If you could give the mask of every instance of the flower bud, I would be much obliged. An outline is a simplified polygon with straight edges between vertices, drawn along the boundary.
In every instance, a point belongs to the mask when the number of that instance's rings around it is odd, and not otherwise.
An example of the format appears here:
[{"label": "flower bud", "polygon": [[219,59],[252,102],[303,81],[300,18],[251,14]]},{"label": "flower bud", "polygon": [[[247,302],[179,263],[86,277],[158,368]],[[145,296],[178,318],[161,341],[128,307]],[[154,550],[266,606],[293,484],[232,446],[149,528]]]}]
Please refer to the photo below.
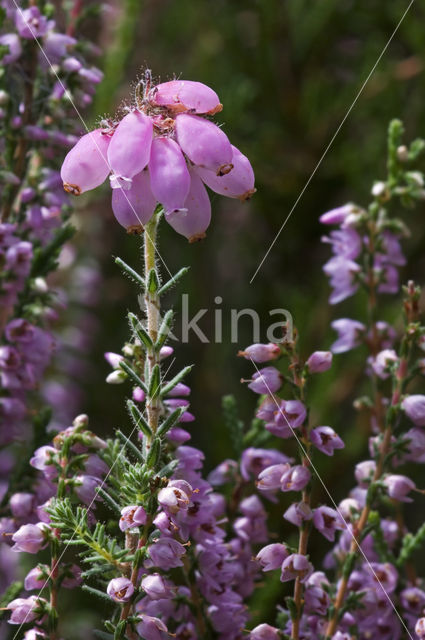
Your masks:
[{"label": "flower bud", "polygon": [[358,484],[362,487],[366,487],[370,484],[373,479],[376,469],[376,464],[374,460],[368,460],[360,462],[356,465],[355,470],[355,477]]},{"label": "flower bud", "polygon": [[106,378],[106,382],[109,384],[115,384],[113,385],[121,384],[125,382],[127,378],[127,374],[122,370],[116,370],[112,371]]},{"label": "flower bud", "polygon": [[289,553],[285,545],[278,543],[273,543],[262,548],[257,555],[256,559],[259,563],[263,571],[269,571],[280,568],[284,560],[288,557]]},{"label": "flower bud", "polygon": [[425,426],[425,395],[417,394],[408,396],[403,400],[401,406],[405,413],[416,426]]},{"label": "flower bud", "polygon": [[281,635],[278,629],[267,624],[263,623],[252,629],[249,636],[249,640],[279,640]]},{"label": "flower bud", "polygon": [[371,365],[372,369],[377,376],[381,379],[387,379],[390,375],[391,369],[394,364],[399,362],[399,359],[396,353],[393,349],[385,349],[378,353],[375,357],[371,359]]},{"label": "flower bud", "polygon": [[338,509],[344,519],[350,521],[354,519],[360,514],[361,508],[359,502],[353,498],[347,498],[342,500],[338,506]]},{"label": "flower bud", "polygon": [[120,364],[124,359],[122,355],[114,353],[115,352],[105,352],[104,356],[106,360],[111,367],[115,369],[118,369]]},{"label": "flower bud", "polygon": [[18,36],[13,33],[5,34],[0,36],[0,46],[6,46],[9,48],[9,52],[5,54],[2,58],[2,63],[6,65],[14,63],[15,61],[19,59],[22,53],[22,48],[20,40]]},{"label": "flower bud", "polygon": [[135,387],[132,392],[132,399],[136,402],[143,402],[145,399],[145,392],[139,387]]},{"label": "flower bud", "polygon": [[347,217],[357,210],[356,204],[348,203],[348,204],[335,208],[321,215],[319,219],[322,224],[337,225],[343,224]]},{"label": "flower bud", "polygon": [[412,502],[411,498],[407,497],[407,494],[412,490],[416,488],[415,483],[407,477],[402,475],[389,475],[384,478],[383,482],[387,489],[389,497],[396,500],[403,502]]},{"label": "flower bud", "polygon": [[12,495],[9,502],[12,515],[16,518],[29,518],[34,508],[35,504],[35,499],[34,495],[30,493],[23,493],[16,493]]},{"label": "flower bud", "polygon": [[100,478],[94,476],[88,475],[78,475],[74,477],[74,489],[75,493],[81,501],[88,505],[92,503],[94,499],[98,496],[96,489],[102,482]]},{"label": "flower bud", "polygon": [[281,354],[281,350],[279,345],[271,343],[265,344],[257,343],[246,347],[243,351],[239,351],[237,355],[244,358],[248,360],[252,360],[257,363],[263,363],[278,358]]},{"label": "flower bud", "polygon": [[309,373],[313,374],[327,371],[331,367],[332,361],[332,352],[328,351],[316,351],[310,355],[306,363],[308,368]]},{"label": "flower bud", "polygon": [[381,197],[385,194],[387,189],[386,184],[385,182],[379,181],[375,182],[372,188],[371,192],[374,197]]}]

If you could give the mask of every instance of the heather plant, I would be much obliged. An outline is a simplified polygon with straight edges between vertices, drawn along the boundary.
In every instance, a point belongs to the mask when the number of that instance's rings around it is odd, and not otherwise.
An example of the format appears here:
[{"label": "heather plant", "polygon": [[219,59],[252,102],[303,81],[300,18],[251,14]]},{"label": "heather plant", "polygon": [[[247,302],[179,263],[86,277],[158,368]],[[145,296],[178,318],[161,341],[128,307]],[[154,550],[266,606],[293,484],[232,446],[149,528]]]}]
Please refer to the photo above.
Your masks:
[{"label": "heather plant", "polygon": [[[170,342],[175,312],[163,309],[163,297],[185,277],[187,266],[172,276],[158,247],[158,228],[166,222],[191,243],[203,238],[212,218],[208,190],[243,201],[255,194],[254,174],[248,159],[230,143],[223,129],[214,123],[223,108],[215,91],[198,82],[178,80],[155,84],[148,71],[136,87],[134,101],[124,106],[118,118],[103,118],[96,129],[79,138],[64,159],[60,173],[66,193],[78,196],[99,186],[109,177],[114,216],[143,250],[143,269],[116,258],[116,266],[133,284],[140,310],[128,312],[129,338],[122,348],[104,354],[112,370],[105,382],[126,385],[128,422],[105,439],[96,434],[87,415],[78,415],[71,425],[56,426],[50,442],[37,443],[29,463],[32,485],[7,497],[12,518],[3,521],[3,539],[16,552],[33,555],[36,561],[24,580],[25,595],[17,584],[4,598],[4,610],[17,638],[59,640],[62,636],[64,589],[82,590],[88,598],[104,603],[104,628],[89,631],[103,640],[163,639],[278,640],[359,640],[425,637],[425,592],[421,571],[414,564],[414,554],[425,538],[425,526],[409,532],[409,511],[425,491],[410,477],[413,465],[425,461],[425,398],[419,386],[424,373],[425,327],[421,322],[420,289],[411,279],[401,288],[400,270],[406,265],[401,242],[409,230],[400,214],[425,198],[420,159],[425,143],[419,139],[405,145],[402,124],[396,120],[389,125],[387,177],[373,184],[368,206],[349,203],[322,215],[320,221],[331,229],[323,239],[333,251],[323,269],[331,284],[330,305],[357,296],[356,317],[332,320],[337,337],[330,348],[305,354],[303,336],[283,322],[279,341],[247,345],[238,355],[250,364],[248,379],[242,381],[258,398],[254,419],[248,426],[240,419],[234,397],[223,397],[223,416],[234,452],[207,475],[204,452],[190,445],[189,425],[196,420],[189,407],[191,366],[176,367]],[[319,460],[325,455],[337,461],[345,442],[345,424],[323,424],[309,393],[318,377],[327,375],[335,359],[354,349],[362,350],[364,364],[354,406],[365,422],[369,458],[356,463],[353,487],[346,496],[328,482]],[[402,320],[389,324],[382,315],[382,298],[397,295]],[[276,612],[257,611],[259,592],[273,593],[278,600]],[[44,341],[38,334],[31,343],[18,321],[16,334],[31,356]],[[43,25],[41,13],[34,17],[33,6],[23,25]],[[27,296],[33,276],[26,271],[20,285]],[[328,551],[321,557],[317,550],[323,537]],[[26,227],[17,211],[16,231]],[[276,512],[284,525],[274,532]]]},{"label": "heather plant", "polygon": [[[39,495],[28,470],[28,461],[34,447],[45,443],[52,437],[46,434],[52,412],[44,392],[45,374],[59,345],[53,330],[64,304],[48,277],[56,270],[61,249],[75,232],[69,221],[70,211],[69,200],[62,187],[59,171],[64,152],[77,141],[81,124],[75,116],[75,110],[83,109],[92,102],[93,93],[103,74],[91,62],[96,54],[95,46],[77,36],[83,15],[77,9],[56,15],[52,4],[2,2],[0,10],[0,104],[1,153],[0,166],[1,197],[0,250],[0,383],[1,508],[0,531],[11,535],[21,523],[34,521],[36,503],[44,500],[43,488]],[[13,561],[3,544],[1,581],[4,588],[13,577]]]}]

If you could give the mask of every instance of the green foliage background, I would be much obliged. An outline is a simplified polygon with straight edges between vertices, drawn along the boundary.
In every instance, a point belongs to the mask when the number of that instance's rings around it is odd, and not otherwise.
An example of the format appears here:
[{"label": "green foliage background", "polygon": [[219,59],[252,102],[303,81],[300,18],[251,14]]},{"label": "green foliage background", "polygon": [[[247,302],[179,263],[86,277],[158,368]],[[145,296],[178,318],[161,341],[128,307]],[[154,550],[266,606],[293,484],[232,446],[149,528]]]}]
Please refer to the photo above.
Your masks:
[{"label": "green foliage background", "polygon": [[[249,419],[253,409],[254,397],[238,383],[241,376],[250,377],[249,364],[236,358],[236,351],[250,343],[250,323],[241,321],[240,341],[230,345],[230,309],[250,307],[258,311],[266,328],[269,310],[281,306],[292,312],[306,356],[312,348],[328,348],[333,336],[328,327],[331,318],[347,316],[363,318],[364,310],[358,299],[330,309],[327,304],[328,286],[321,268],[330,251],[320,241],[319,215],[329,208],[351,200],[366,204],[372,182],[385,174],[386,129],[390,118],[399,117],[404,121],[408,137],[425,133],[424,75],[425,41],[423,37],[424,7],[417,2],[412,6],[252,284],[250,279],[304,187],[406,9],[406,1],[294,0],[241,1],[125,0],[104,14],[100,45],[104,47],[105,79],[98,94],[94,114],[112,114],[126,101],[146,65],[163,81],[175,76],[203,81],[217,91],[225,108],[218,118],[231,139],[253,162],[258,192],[247,205],[213,195],[213,219],[206,241],[190,246],[164,224],[160,252],[172,273],[185,264],[192,267],[182,286],[169,299],[179,308],[181,292],[189,293],[190,310],[210,309],[199,325],[209,337],[213,332],[214,308],[222,308],[224,344],[202,344],[193,335],[190,343],[175,347],[179,362],[194,363],[192,407],[198,419],[193,428],[195,442],[206,447],[214,463],[228,453],[229,441],[219,417],[220,397],[234,391],[241,397],[242,413]],[[109,254],[121,255],[137,268],[139,261],[138,240],[127,236],[113,220],[106,190],[103,204],[91,201],[84,219],[95,225],[107,278],[102,293],[101,309],[103,321],[93,357],[100,362],[102,351],[118,349],[126,335],[125,310],[136,306],[131,285],[121,278]],[[350,428],[350,393],[359,355],[354,353],[318,384],[315,410],[321,421]],[[116,388],[105,394],[101,377],[94,379],[89,410],[110,429],[123,418],[117,396],[122,392]],[[414,232],[407,244],[410,262],[404,273],[422,280],[423,266],[423,210],[412,213],[406,221]],[[386,313],[396,317],[398,312],[384,296]],[[220,305],[213,303],[216,296],[224,298]]]}]

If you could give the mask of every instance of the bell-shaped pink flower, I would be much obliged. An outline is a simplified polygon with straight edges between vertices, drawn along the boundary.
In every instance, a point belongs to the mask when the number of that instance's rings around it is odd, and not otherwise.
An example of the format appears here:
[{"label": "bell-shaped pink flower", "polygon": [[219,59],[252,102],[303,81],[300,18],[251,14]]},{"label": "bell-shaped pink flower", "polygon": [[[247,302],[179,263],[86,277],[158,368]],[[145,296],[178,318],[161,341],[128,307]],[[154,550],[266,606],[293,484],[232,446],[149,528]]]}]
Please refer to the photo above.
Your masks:
[{"label": "bell-shaped pink flower", "polygon": [[289,556],[284,561],[282,565],[281,581],[284,582],[299,578],[301,582],[305,582],[309,576],[313,573],[313,567],[306,556],[296,553]]},{"label": "bell-shaped pink flower", "polygon": [[401,404],[402,408],[406,414],[415,425],[420,426],[425,426],[425,395],[416,394],[405,397]]},{"label": "bell-shaped pink flower", "polygon": [[282,476],[289,470],[291,469],[289,463],[278,464],[272,465],[262,470],[258,476],[258,480],[256,481],[256,485],[259,490],[266,491],[272,491],[280,488]]},{"label": "bell-shaped pink flower", "polygon": [[416,488],[415,483],[407,477],[402,475],[392,474],[394,475],[388,475],[384,478],[383,483],[387,490],[388,494],[392,499],[397,500],[403,502],[412,502],[412,500],[407,494]]},{"label": "bell-shaped pink flower", "polygon": [[41,616],[47,604],[45,599],[33,595],[27,598],[17,598],[9,603],[6,608],[12,612],[9,620],[9,624],[18,624],[23,625],[24,623],[33,621]]},{"label": "bell-shaped pink flower", "polygon": [[37,589],[39,590],[43,588],[47,582],[49,574],[49,567],[46,565],[38,565],[29,571],[29,572],[25,578],[24,585],[26,591]]},{"label": "bell-shaped pink flower", "polygon": [[38,7],[34,6],[30,6],[29,8],[22,10],[18,7],[15,16],[15,25],[19,35],[23,38],[29,40],[41,37],[45,35],[49,27],[49,23],[47,19],[40,11]]},{"label": "bell-shaped pink flower", "polygon": [[343,530],[346,526],[344,521],[339,512],[327,506],[321,506],[314,510],[313,521],[314,526],[330,541],[334,541],[336,530]]},{"label": "bell-shaped pink flower", "polygon": [[324,427],[316,427],[316,429],[312,429],[310,433],[310,442],[312,442],[317,449],[328,456],[333,456],[335,449],[343,449],[345,445],[339,436],[332,428],[326,426]]},{"label": "bell-shaped pink flower", "polygon": [[248,158],[232,145],[231,147],[233,155],[231,161],[233,168],[230,172],[224,175],[218,175],[213,171],[199,167],[196,169],[198,174],[209,188],[218,194],[233,198],[237,198],[244,201],[250,198],[256,191],[254,184],[255,178],[253,170]]},{"label": "bell-shaped pink flower", "polygon": [[119,522],[119,527],[121,531],[125,531],[130,528],[137,527],[146,523],[147,517],[145,509],[141,506],[133,505],[135,506],[128,506],[121,509],[121,516]]},{"label": "bell-shaped pink flower", "polygon": [[253,392],[260,394],[271,394],[279,390],[282,385],[283,377],[279,371],[275,367],[269,366],[256,371],[252,376],[252,380],[248,386]]},{"label": "bell-shaped pink flower", "polygon": [[265,623],[264,623],[257,626],[250,632],[249,637],[250,640],[278,640],[281,636],[280,630]]},{"label": "bell-shaped pink flower", "polygon": [[211,217],[211,206],[208,194],[200,178],[191,170],[190,175],[191,180],[189,193],[184,204],[186,211],[174,211],[166,215],[167,222],[172,226],[174,230],[183,235],[192,243],[205,237],[205,232],[210,223]]},{"label": "bell-shaped pink flower", "polygon": [[150,99],[153,104],[166,107],[174,112],[189,111],[196,113],[212,115],[222,110],[222,106],[216,93],[209,87],[200,82],[183,80],[175,80],[160,84],[153,88]]},{"label": "bell-shaped pink flower", "polygon": [[185,114],[181,114],[176,117],[175,126],[177,140],[183,151],[195,165],[214,171],[219,176],[224,175],[230,172],[233,168],[232,161],[233,154],[232,147],[225,133],[213,123],[204,118],[193,115]]},{"label": "bell-shaped pink flower", "polygon": [[27,524],[23,525],[13,534],[12,539],[15,544],[12,548],[12,550],[18,552],[37,553],[48,544],[48,534],[49,528],[42,522],[35,524]]},{"label": "bell-shaped pink flower", "polygon": [[61,172],[61,176],[65,191],[74,195],[78,195],[95,188],[104,182],[110,171],[107,158],[107,153],[111,138],[99,128],[81,137],[77,143],[68,153],[62,165]]},{"label": "bell-shaped pink flower", "polygon": [[111,580],[108,584],[107,589],[107,593],[114,601],[119,602],[126,602],[131,599],[134,592],[134,587],[131,581],[127,578],[123,577],[119,577]]},{"label": "bell-shaped pink flower", "polygon": [[129,188],[128,181],[145,168],[149,161],[151,149],[153,133],[153,126],[152,121],[149,117],[137,110],[134,110],[125,116],[121,121],[115,131],[108,149],[108,161],[115,178],[115,187],[122,186]]},{"label": "bell-shaped pink flower", "polygon": [[280,567],[285,559],[290,555],[285,545],[278,543],[272,543],[262,548],[257,555],[256,559],[264,572],[274,570]]},{"label": "bell-shaped pink flower", "polygon": [[4,54],[2,58],[2,63],[5,65],[10,64],[16,61],[21,56],[22,52],[22,48],[20,40],[18,36],[14,33],[5,34],[0,37],[0,45],[9,47],[9,52]]},{"label": "bell-shaped pink flower", "polygon": [[185,201],[188,195],[190,187],[190,175],[182,152],[179,146],[174,140],[164,137],[158,137],[153,140],[149,165],[151,190],[158,202],[162,204],[165,210],[166,214],[176,211],[182,211],[185,207]]},{"label": "bell-shaped pink flower", "polygon": [[143,226],[149,221],[155,209],[156,204],[156,200],[151,191],[149,174],[148,170],[144,170],[133,177],[130,189],[116,188],[112,190],[112,207],[114,215],[118,222],[130,232],[135,232],[143,230]]},{"label": "bell-shaped pink flower", "polygon": [[248,360],[252,360],[257,363],[262,363],[277,359],[282,353],[280,346],[277,344],[271,343],[265,344],[259,343],[255,343],[250,345],[243,350],[239,351],[237,355],[240,357],[243,357]]},{"label": "bell-shaped pink flower", "polygon": [[171,583],[163,578],[163,576],[158,573],[153,573],[143,578],[140,585],[141,589],[146,593],[151,600],[159,600],[173,597],[175,594],[175,589],[171,586]]},{"label": "bell-shaped pink flower", "polygon": [[310,480],[311,476],[311,473],[308,468],[302,465],[297,465],[293,467],[290,467],[286,470],[284,472],[280,479],[280,484],[282,492],[293,491],[299,491],[303,490]]},{"label": "bell-shaped pink flower", "polygon": [[166,570],[176,567],[183,566],[181,558],[186,552],[185,547],[179,542],[171,537],[162,537],[149,547],[149,553],[150,559],[145,562],[145,566],[154,566]]},{"label": "bell-shaped pink flower", "polygon": [[334,450],[344,448],[344,443],[331,427],[327,426],[320,426],[310,431],[310,440],[316,448],[326,455],[330,456],[334,456]]},{"label": "bell-shaped pink flower", "polygon": [[415,632],[416,634],[421,640],[425,638],[425,617],[422,617],[417,620],[415,627]]},{"label": "bell-shaped pink flower", "polygon": [[142,613],[139,617],[140,622],[138,622],[136,629],[141,638],[143,638],[146,640],[164,640],[169,637],[168,630],[166,626],[161,619],[143,614]]}]

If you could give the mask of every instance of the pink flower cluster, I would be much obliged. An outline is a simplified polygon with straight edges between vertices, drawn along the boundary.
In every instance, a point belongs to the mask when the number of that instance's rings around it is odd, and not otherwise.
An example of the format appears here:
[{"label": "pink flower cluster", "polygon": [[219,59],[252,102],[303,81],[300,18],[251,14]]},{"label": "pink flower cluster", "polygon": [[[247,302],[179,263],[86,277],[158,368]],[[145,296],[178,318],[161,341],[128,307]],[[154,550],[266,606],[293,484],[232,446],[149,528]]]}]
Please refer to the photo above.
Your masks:
[{"label": "pink flower cluster", "polygon": [[78,141],[65,158],[61,173],[65,191],[75,195],[91,190],[103,183],[110,173],[112,192],[112,208],[117,221],[130,232],[140,233],[153,214],[158,202],[163,206],[167,222],[178,232],[193,242],[204,237],[211,218],[211,205],[205,185],[215,192],[232,198],[247,199],[255,192],[253,171],[249,161],[229,140],[223,130],[208,118],[223,109],[217,95],[212,89],[199,82],[175,80],[152,87],[147,85],[142,99],[120,121],[87,133]]}]

